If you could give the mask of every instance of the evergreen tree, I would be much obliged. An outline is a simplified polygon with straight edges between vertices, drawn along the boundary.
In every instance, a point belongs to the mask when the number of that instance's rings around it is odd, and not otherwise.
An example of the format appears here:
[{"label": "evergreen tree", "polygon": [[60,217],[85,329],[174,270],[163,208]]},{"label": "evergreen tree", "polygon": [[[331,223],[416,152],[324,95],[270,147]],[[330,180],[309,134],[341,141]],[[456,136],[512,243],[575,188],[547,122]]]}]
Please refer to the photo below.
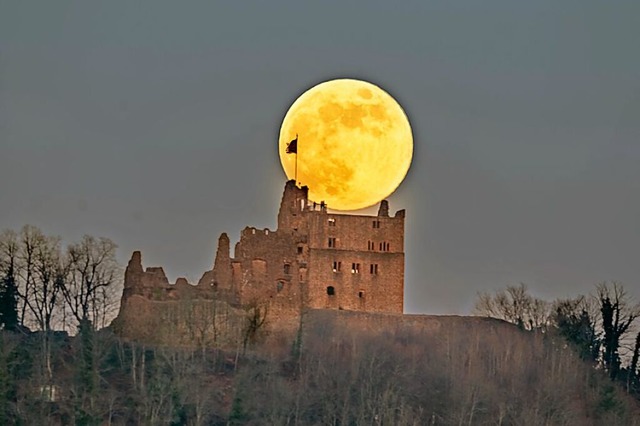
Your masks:
[{"label": "evergreen tree", "polygon": [[596,327],[596,322],[591,316],[586,308],[584,297],[580,297],[572,300],[564,300],[556,302],[554,322],[559,332],[576,350],[582,359],[593,362],[597,361],[600,352],[601,344]]},{"label": "evergreen tree", "polygon": [[603,345],[603,360],[605,368],[608,372],[611,380],[617,380],[621,367],[621,362],[619,352],[621,342],[636,318],[640,316],[640,305],[632,303],[624,289],[620,284],[614,282],[611,286],[604,283],[598,286],[598,297],[602,319],[602,327],[604,332]]},{"label": "evergreen tree", "polygon": [[632,359],[629,369],[628,376],[628,392],[640,393],[640,377],[638,369],[638,365],[640,357],[640,331],[636,336]]},{"label": "evergreen tree", "polygon": [[0,324],[7,330],[15,330],[18,325],[18,312],[17,303],[18,295],[15,277],[14,265],[10,263],[4,276],[0,282]]}]

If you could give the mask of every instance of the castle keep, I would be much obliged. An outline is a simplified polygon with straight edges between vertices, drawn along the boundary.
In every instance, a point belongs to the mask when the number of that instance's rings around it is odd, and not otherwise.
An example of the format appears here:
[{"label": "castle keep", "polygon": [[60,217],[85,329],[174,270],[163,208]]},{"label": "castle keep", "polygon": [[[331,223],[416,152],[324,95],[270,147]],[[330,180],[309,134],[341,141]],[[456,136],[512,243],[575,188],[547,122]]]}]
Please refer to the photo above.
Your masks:
[{"label": "castle keep", "polygon": [[230,258],[228,237],[224,234],[220,237],[214,268],[206,278],[213,287],[234,295],[241,306],[267,299],[281,309],[299,304],[310,308],[386,312],[403,312],[404,252],[404,211],[398,211],[394,217],[389,217],[387,201],[382,202],[377,216],[362,216],[328,213],[324,204],[309,203],[307,187],[298,188],[292,180],[286,184],[279,211],[277,231],[244,228],[235,249],[235,256]]},{"label": "castle keep", "polygon": [[192,300],[224,302],[231,307],[240,308],[265,306],[271,326],[299,317],[301,309],[335,309],[355,311],[403,313],[404,273],[404,228],[405,210],[400,210],[390,217],[387,200],[381,202],[377,216],[351,215],[329,213],[324,203],[309,202],[307,187],[298,187],[292,179],[286,183],[278,215],[277,231],[245,227],[231,257],[229,238],[224,232],[219,238],[213,269],[206,272],[194,287],[181,278],[174,284],[169,283],[162,269],[158,267],[143,269],[140,252],[135,252],[126,269],[123,297],[118,321],[129,327],[131,321],[144,322],[144,308],[140,300],[161,302]]}]

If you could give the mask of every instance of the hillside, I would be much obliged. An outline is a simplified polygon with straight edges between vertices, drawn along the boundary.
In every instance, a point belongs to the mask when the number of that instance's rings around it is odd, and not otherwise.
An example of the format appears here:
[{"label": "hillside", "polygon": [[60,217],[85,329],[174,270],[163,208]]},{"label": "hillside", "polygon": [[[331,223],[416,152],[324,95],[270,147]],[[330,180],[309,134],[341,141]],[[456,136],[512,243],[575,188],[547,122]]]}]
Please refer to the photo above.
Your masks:
[{"label": "hillside", "polygon": [[387,315],[337,311],[308,311],[303,318],[301,332],[293,335],[259,333],[244,354],[241,346],[221,348],[152,347],[120,339],[108,331],[82,333],[76,338],[57,333],[52,343],[52,384],[46,385],[46,373],[40,369],[43,352],[39,332],[30,335],[2,334],[2,378],[4,423],[21,422],[27,424],[168,424],[213,425],[236,424],[263,425],[295,424],[304,425],[426,425],[544,425],[640,425],[640,412],[637,404],[612,385],[600,372],[581,362],[561,340],[543,333],[525,332],[505,322],[480,317]]}]

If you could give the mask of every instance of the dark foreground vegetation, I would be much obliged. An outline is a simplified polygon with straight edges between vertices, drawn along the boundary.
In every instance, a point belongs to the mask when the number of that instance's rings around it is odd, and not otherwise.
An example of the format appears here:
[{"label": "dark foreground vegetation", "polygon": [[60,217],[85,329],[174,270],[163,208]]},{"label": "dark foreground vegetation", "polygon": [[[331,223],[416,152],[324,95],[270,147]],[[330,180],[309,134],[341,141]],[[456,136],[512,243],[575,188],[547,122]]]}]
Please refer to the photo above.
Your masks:
[{"label": "dark foreground vegetation", "polygon": [[149,347],[121,340],[106,330],[94,332],[91,327],[82,327],[76,337],[54,332],[49,340],[50,360],[44,355],[42,333],[2,332],[0,342],[0,424],[158,425],[163,424],[186,425],[429,425],[640,425],[637,403],[601,371],[593,368],[560,338],[549,333],[524,331],[502,321],[481,318],[435,317],[389,325],[386,331],[366,328],[355,313],[313,312],[306,315],[302,333],[292,339],[268,339],[242,352],[211,349]]},{"label": "dark foreground vegetation", "polygon": [[532,297],[522,285],[478,297],[477,314],[494,318],[471,317],[374,315],[341,311],[311,311],[304,314],[297,333],[277,335],[267,333],[268,326],[253,330],[250,315],[246,326],[253,338],[233,347],[154,347],[118,338],[106,324],[116,307],[121,271],[114,258],[115,244],[108,240],[89,237],[63,248],[59,239],[43,235],[37,228],[26,226],[19,232],[4,232],[0,240],[0,425],[438,425],[640,425],[639,384],[640,333],[635,329],[640,309],[617,283],[601,284],[591,296],[548,302]]}]

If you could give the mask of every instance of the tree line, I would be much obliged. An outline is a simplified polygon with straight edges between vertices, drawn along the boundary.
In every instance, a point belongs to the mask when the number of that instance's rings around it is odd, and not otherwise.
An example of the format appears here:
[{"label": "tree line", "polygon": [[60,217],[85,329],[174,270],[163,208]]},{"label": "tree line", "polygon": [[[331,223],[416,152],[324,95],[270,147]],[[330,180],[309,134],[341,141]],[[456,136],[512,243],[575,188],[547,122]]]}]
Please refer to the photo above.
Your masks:
[{"label": "tree line", "polygon": [[601,371],[590,367],[559,335],[521,330],[505,322],[487,318],[433,317],[429,327],[416,327],[411,319],[380,329],[349,326],[349,320],[338,321],[336,312],[310,311],[303,316],[298,335],[278,340],[258,338],[241,353],[212,345],[202,349],[195,346],[151,346],[123,340],[107,329],[96,331],[86,330],[73,337],[58,332],[52,335],[51,365],[54,375],[51,384],[39,360],[41,349],[38,333],[0,333],[0,424],[155,425],[462,425],[609,425],[640,426],[640,408]]},{"label": "tree line", "polygon": [[610,380],[618,383],[629,393],[640,399],[640,319],[640,304],[632,299],[622,284],[615,282],[605,282],[597,285],[593,293],[568,299],[561,299],[551,302],[532,296],[524,284],[508,286],[504,289],[491,293],[480,293],[476,302],[475,314],[506,320],[525,330],[558,333],[578,353],[581,359],[606,372]]},{"label": "tree line", "polygon": [[15,330],[21,327],[48,332],[54,329],[71,331],[85,321],[95,328],[105,327],[112,318],[118,307],[119,293],[122,280],[122,270],[115,258],[116,243],[107,238],[98,238],[86,235],[79,241],[63,247],[60,237],[46,235],[37,227],[26,225],[20,231],[6,230],[0,234],[0,323],[5,330]]},{"label": "tree line", "polygon": [[[74,365],[77,369],[77,378],[72,389],[78,392],[76,409],[85,412],[87,404],[94,405],[96,399],[91,390],[97,389],[98,374],[94,335],[96,330],[105,327],[117,312],[122,272],[115,258],[116,243],[107,238],[98,238],[86,235],[80,241],[63,246],[60,238],[46,235],[37,227],[26,225],[20,231],[6,230],[0,234],[0,325],[4,331],[0,343],[0,423],[9,424],[23,421],[29,424],[46,424],[27,420],[35,406],[28,405],[40,401],[54,401],[59,388],[58,365],[62,347],[60,339],[70,331],[78,336],[79,347]],[[18,401],[27,402],[21,415]]]},{"label": "tree line", "polygon": [[[636,334],[640,309],[617,282],[600,284],[592,295],[550,302],[533,297],[523,284],[478,297],[476,313],[502,319],[518,326],[485,318],[433,317],[440,327],[395,326],[376,331],[347,326],[325,311],[304,313],[296,336],[270,338],[262,326],[270,314],[256,306],[248,309],[236,350],[226,348],[214,338],[205,344],[203,330],[216,329],[217,304],[205,315],[187,319],[185,331],[195,344],[149,345],[124,340],[105,327],[118,309],[122,271],[115,259],[115,244],[108,239],[85,236],[78,242],[63,245],[59,238],[45,235],[37,228],[27,225],[20,230],[0,233],[0,391],[0,424],[159,425],[327,424],[416,425],[603,424],[640,425],[640,410],[629,395],[640,395],[638,360],[640,336]],[[194,306],[183,307],[195,315]],[[58,330],[74,331],[75,336]]]}]

